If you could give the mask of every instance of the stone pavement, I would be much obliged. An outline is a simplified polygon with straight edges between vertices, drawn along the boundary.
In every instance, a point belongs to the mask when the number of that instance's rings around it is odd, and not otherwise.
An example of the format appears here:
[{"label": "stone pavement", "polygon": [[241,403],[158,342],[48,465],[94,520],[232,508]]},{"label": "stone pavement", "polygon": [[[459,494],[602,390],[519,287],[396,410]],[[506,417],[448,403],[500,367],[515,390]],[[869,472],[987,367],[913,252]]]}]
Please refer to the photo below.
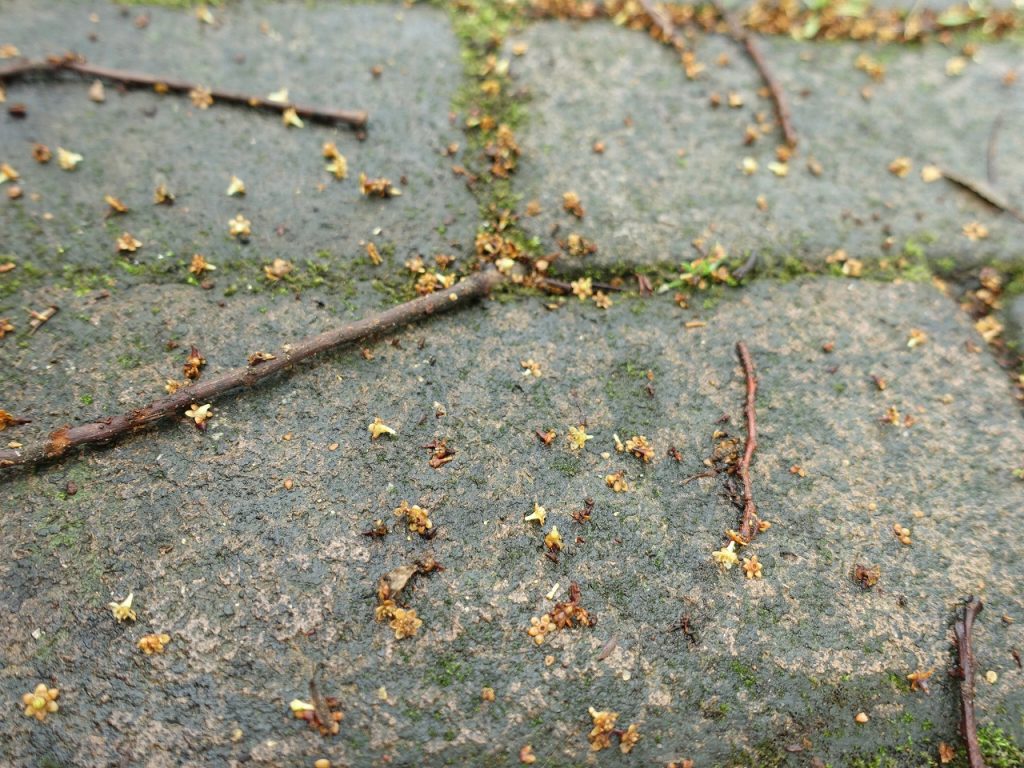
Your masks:
[{"label": "stone pavement", "polygon": [[[987,43],[958,79],[943,72],[956,49],[763,41],[792,100],[805,145],[784,179],[769,173],[774,134],[747,149],[739,141],[753,111],[770,110],[746,61],[726,40],[698,38],[708,76],[690,83],[664,47],[606,22],[529,21],[508,34],[513,88],[529,98],[511,194],[544,210],[519,222],[545,254],[573,230],[599,243],[598,253],[554,267],[600,279],[647,269],[657,284],[697,255],[689,240],[719,241],[735,259],[757,250],[762,274],[741,288],[694,291],[685,310],[665,294],[614,294],[612,307],[518,289],[303,366],[257,389],[216,402],[205,432],[184,418],[106,449],[85,450],[46,466],[0,474],[0,612],[0,762],[13,765],[314,765],[518,765],[527,744],[543,765],[845,766],[938,766],[940,742],[962,749],[950,624],[963,597],[978,593],[987,604],[977,623],[978,711],[989,765],[1016,766],[1024,739],[1024,605],[1020,467],[1024,435],[1015,383],[957,303],[927,280],[932,269],[961,277],[948,292],[977,288],[978,265],[998,263],[1011,306],[1021,224],[918,172],[930,160],[983,179],[988,129],[1001,113],[998,189],[1022,198],[1020,88],[1000,85],[1004,69],[1020,58],[1020,42]],[[199,25],[191,11],[71,3],[45,8],[21,0],[6,5],[0,39],[33,56],[74,46],[97,63],[186,76],[261,95],[286,85],[298,101],[371,111],[367,140],[337,128],[286,129],[275,117],[108,87],[104,105],[88,101],[85,84],[9,84],[6,101],[27,103],[27,119],[0,118],[0,159],[19,170],[26,197],[0,204],[0,264],[0,310],[17,328],[0,341],[0,407],[33,422],[3,431],[4,444],[122,411],[160,395],[193,343],[208,359],[203,378],[413,294],[406,259],[447,254],[467,268],[478,228],[487,228],[488,183],[469,189],[450,165],[473,163],[473,138],[461,132],[466,20],[429,7],[259,4],[213,8],[218,26]],[[773,524],[742,553],[759,556],[763,579],[720,569],[711,558],[739,517],[720,477],[692,481],[722,436],[745,436],[736,339],[746,340],[758,369],[759,444],[751,474],[762,516]],[[399,600],[424,622],[412,639],[373,619],[380,576],[429,555],[445,570],[416,578]],[[324,739],[288,711],[320,664],[321,691],[341,699],[341,733]],[[555,631],[539,646],[526,632],[575,583],[596,625]],[[636,724],[642,737],[630,753],[589,750],[590,708],[619,712],[618,728]],[[895,281],[831,277],[824,257],[839,247],[870,264],[908,252]],[[21,715],[20,697],[41,681],[60,688],[60,710],[41,723]],[[74,174],[30,160],[33,140],[84,154]],[[409,182],[392,201],[360,197],[359,171]],[[861,49],[886,62],[887,74],[867,103],[858,92],[870,80],[851,65]],[[404,500],[429,510],[436,536],[409,533],[392,511]],[[349,179],[324,174],[319,145],[328,139],[349,158]],[[209,291],[186,281],[193,251],[217,265]],[[132,592],[138,622],[116,624],[106,604]],[[254,222],[248,245],[229,239],[225,222],[240,211]],[[637,434],[654,445],[650,464],[614,448]],[[52,304],[61,311],[30,336],[24,310]],[[145,243],[130,259],[115,254],[112,241],[126,229]],[[164,653],[146,657],[135,645],[148,632],[171,636]],[[560,211],[562,193],[578,191],[587,213],[579,222]],[[174,208],[151,206],[152,187],[163,180],[179,194]],[[746,107],[708,107],[709,91],[742,93]],[[275,256],[294,262],[294,272],[273,283],[262,272]],[[445,439],[455,459],[433,469],[426,444]],[[866,590],[851,577],[856,566],[878,566],[879,583]],[[899,180],[885,168],[899,154],[913,157],[915,172]],[[120,196],[132,211],[104,219],[103,194]],[[934,669],[928,694],[910,690],[907,674]],[[371,441],[366,426],[378,416],[397,433]],[[551,560],[543,539],[557,526],[565,548]],[[985,224],[990,237],[972,242],[961,231],[970,220]],[[232,173],[246,180],[245,198],[223,194]],[[592,439],[573,451],[567,430],[583,425]],[[548,510],[544,526],[522,520],[538,503]],[[380,519],[394,529],[382,539],[362,535]],[[617,494],[605,479],[621,470],[630,490]],[[749,178],[735,167],[749,153],[760,165]],[[811,152],[824,166],[820,178],[805,171]],[[364,247],[372,239],[384,260],[374,267]],[[893,535],[894,524],[910,528],[909,546]]]}]

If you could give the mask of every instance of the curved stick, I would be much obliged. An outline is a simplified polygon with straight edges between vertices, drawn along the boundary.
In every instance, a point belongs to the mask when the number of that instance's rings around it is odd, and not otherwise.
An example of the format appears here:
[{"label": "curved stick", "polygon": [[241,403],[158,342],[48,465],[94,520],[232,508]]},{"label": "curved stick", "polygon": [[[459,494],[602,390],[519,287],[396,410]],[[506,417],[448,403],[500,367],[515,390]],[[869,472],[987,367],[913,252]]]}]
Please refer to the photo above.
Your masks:
[{"label": "curved stick", "polygon": [[471,276],[450,288],[415,299],[374,315],[283,347],[273,359],[267,359],[254,356],[246,367],[233,369],[214,378],[203,380],[127,413],[72,427],[64,426],[52,432],[46,440],[18,449],[0,449],[0,469],[37,463],[62,456],[71,449],[79,446],[112,442],[126,435],[146,429],[167,418],[180,414],[191,405],[211,401],[235,389],[252,387],[259,382],[310,357],[336,348],[454,308],[486,295],[502,278],[494,269],[488,269]]},{"label": "curved stick", "polygon": [[747,428],[747,435],[744,454],[738,465],[738,471],[743,484],[743,515],[739,535],[748,543],[753,539],[758,527],[757,509],[753,497],[749,469],[757,443],[757,434],[755,404],[757,385],[753,362],[744,341],[739,341],[735,347],[744,370],[746,379],[746,391],[745,412]]},{"label": "curved stick", "polygon": [[963,606],[963,618],[955,621],[954,630],[958,654],[958,667],[955,674],[962,678],[960,686],[961,711],[961,731],[966,744],[969,768],[985,768],[985,762],[980,749],[977,731],[977,722],[974,709],[975,689],[975,662],[972,644],[972,634],[974,619],[983,608],[983,603],[979,598],[971,596]]},{"label": "curved stick", "polygon": [[761,52],[760,48],[752,36],[742,28],[733,15],[726,10],[718,0],[714,0],[714,5],[719,15],[727,24],[730,36],[737,42],[743,45],[750,59],[757,69],[771,96],[786,144],[791,148],[796,148],[798,140],[797,135],[791,121],[790,111],[781,86]]},{"label": "curved stick", "polygon": [[[50,57],[44,61],[26,61],[0,69],[0,81],[16,79],[36,74],[53,76],[66,71],[121,84],[127,87],[165,89],[171,92],[188,94],[200,86],[194,83],[137,72],[94,65],[75,55],[70,54],[63,57]],[[292,108],[300,117],[323,123],[341,123],[360,129],[366,126],[368,115],[364,110],[339,110],[323,109],[290,103],[273,102],[259,97],[211,88],[209,92],[215,104],[218,101],[281,113]]]}]

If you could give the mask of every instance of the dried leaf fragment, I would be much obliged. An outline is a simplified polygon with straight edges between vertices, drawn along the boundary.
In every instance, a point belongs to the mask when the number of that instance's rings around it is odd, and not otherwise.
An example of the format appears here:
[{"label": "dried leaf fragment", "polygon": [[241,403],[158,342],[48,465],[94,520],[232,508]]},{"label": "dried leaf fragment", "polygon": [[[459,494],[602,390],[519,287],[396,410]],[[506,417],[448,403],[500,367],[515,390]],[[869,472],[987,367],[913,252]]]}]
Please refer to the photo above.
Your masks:
[{"label": "dried leaf fragment", "polygon": [[136,612],[132,609],[133,593],[130,592],[126,598],[120,602],[115,601],[107,603],[115,619],[119,623],[125,621],[136,621]]},{"label": "dried leaf fragment", "polygon": [[0,184],[16,180],[20,178],[20,173],[7,163],[0,163]]},{"label": "dried leaf fragment", "polygon": [[645,436],[633,436],[625,441],[625,450],[627,451],[644,463],[649,463],[654,457],[655,453],[653,447]]},{"label": "dried leaf fragment", "polygon": [[128,207],[119,199],[111,195],[105,195],[104,200],[110,208],[112,214],[123,214],[128,212]]},{"label": "dried leaf fragment", "polygon": [[763,566],[759,561],[756,553],[749,558],[743,557],[742,569],[747,579],[762,579]]},{"label": "dried leaf fragment", "polygon": [[542,528],[545,525],[547,512],[545,508],[535,502],[533,512],[525,517],[523,522],[537,521]]},{"label": "dried leaf fragment", "polygon": [[57,151],[58,155],[58,162],[61,168],[66,171],[74,171],[80,162],[84,159],[82,155],[66,149],[62,147],[58,147]]},{"label": "dried leaf fragment", "polygon": [[200,278],[206,271],[211,271],[216,269],[215,265],[210,264],[202,254],[197,253],[192,256],[188,272]]},{"label": "dried leaf fragment", "polygon": [[938,746],[939,760],[941,764],[947,764],[953,761],[956,756],[956,752],[955,748],[944,742],[940,742]]},{"label": "dried leaf fragment", "polygon": [[159,654],[163,653],[165,646],[169,643],[171,638],[168,634],[147,634],[138,641],[138,647],[145,655]]},{"label": "dried leaf fragment", "polygon": [[154,191],[154,204],[161,205],[172,205],[175,199],[174,193],[173,195],[164,184],[159,184]]},{"label": "dried leaf fragment", "polygon": [[529,765],[535,763],[537,759],[536,755],[534,753],[532,745],[528,744],[521,747],[519,751],[519,759],[521,763]]},{"label": "dried leaf fragment", "polygon": [[598,751],[611,747],[611,736],[614,730],[615,723],[618,717],[618,713],[610,711],[598,711],[590,706],[589,713],[592,718],[593,727],[588,736],[592,751]]},{"label": "dried leaf fragment", "polygon": [[269,265],[263,265],[264,276],[273,283],[280,280],[292,272],[293,268],[293,264],[289,261],[279,258],[275,258],[273,262]]},{"label": "dried leaf fragment", "polygon": [[394,608],[389,627],[394,630],[396,639],[399,640],[414,636],[422,625],[423,621],[417,617],[415,609],[410,609]]},{"label": "dried leaf fragment", "polygon": [[735,551],[736,545],[736,541],[730,541],[726,546],[719,550],[713,551],[712,556],[713,560],[721,567],[725,570],[729,570],[740,562]]},{"label": "dried leaf fragment", "polygon": [[205,366],[206,360],[195,345],[190,345],[190,349],[183,367],[183,373],[187,379],[194,380],[199,378],[201,372],[201,368]]},{"label": "dried leaf fragment", "polygon": [[287,104],[289,101],[289,89],[285,87],[270,93],[267,97],[267,101],[276,104]]},{"label": "dried leaf fragment", "polygon": [[928,694],[929,690],[927,680],[931,677],[934,672],[934,668],[925,671],[923,670],[916,670],[906,676],[910,684],[911,691],[922,691]]},{"label": "dried leaf fragment", "polygon": [[368,178],[365,173],[360,173],[359,181],[361,194],[365,196],[381,198],[385,199],[401,195],[401,191],[393,186],[389,179],[383,177],[379,178]]},{"label": "dried leaf fragment", "polygon": [[927,334],[921,329],[914,328],[910,330],[907,343],[907,348],[913,348],[924,345],[927,341]]},{"label": "dried leaf fragment", "polygon": [[582,219],[585,213],[579,197],[577,193],[573,191],[563,193],[563,209],[577,218]]},{"label": "dried leaf fragment", "polygon": [[116,239],[116,248],[119,252],[126,253],[134,252],[144,244],[128,232],[124,232]]},{"label": "dried leaf fragment", "polygon": [[625,476],[625,471],[620,471],[606,475],[605,480],[606,485],[615,493],[624,493],[629,491],[630,487]]},{"label": "dried leaf fragment", "polygon": [[371,439],[375,440],[384,435],[394,435],[396,434],[395,430],[383,423],[383,422],[379,417],[375,417],[373,421],[368,426],[368,430],[371,436]]},{"label": "dried leaf fragment", "polygon": [[282,113],[282,120],[285,126],[300,128],[304,128],[304,121],[299,116],[295,108],[293,107],[287,107]]},{"label": "dried leaf fragment", "polygon": [[193,403],[191,407],[185,413],[186,417],[192,419],[199,428],[205,428],[205,422],[210,419],[212,415],[210,411],[212,404],[208,403],[201,406],[197,404]]},{"label": "dried leaf fragment", "polygon": [[417,505],[411,505],[406,501],[403,500],[400,505],[393,512],[398,516],[405,517],[407,521],[409,530],[424,535],[433,527],[428,512],[424,509]]},{"label": "dried leaf fragment", "polygon": [[190,90],[188,95],[192,104],[198,109],[205,110],[209,108],[213,103],[212,91],[208,88],[200,85]]},{"label": "dried leaf fragment", "polygon": [[229,220],[228,225],[229,235],[234,238],[247,239],[251,234],[251,222],[241,214],[237,214],[233,219]]},{"label": "dried leaf fragment", "polygon": [[544,544],[550,551],[555,552],[561,551],[564,547],[564,543],[556,525],[550,531],[544,538]]},{"label": "dried leaf fragment", "polygon": [[[30,423],[30,419],[22,419],[15,417],[5,410],[0,409],[0,431],[4,431],[9,427],[18,426]],[[0,318],[0,338],[2,338],[5,332],[3,329],[4,327],[5,319]],[[10,326],[11,331],[14,326]]]},{"label": "dried leaf fragment", "polygon": [[587,441],[591,440],[593,436],[586,433],[586,428],[584,424],[577,427],[570,427],[568,431],[568,437],[571,450],[576,451],[584,448]]},{"label": "dried leaf fragment", "polygon": [[226,196],[242,196],[246,194],[246,186],[243,180],[235,175],[232,175],[226,191]]},{"label": "dried leaf fragment", "polygon": [[630,724],[625,732],[620,733],[620,752],[627,755],[641,738],[637,724]]},{"label": "dried leaf fragment", "polygon": [[910,158],[906,157],[898,157],[891,162],[888,166],[889,172],[900,178],[904,178],[909,174],[912,169],[912,162]]},{"label": "dried leaf fragment", "polygon": [[962,227],[963,234],[971,241],[976,241],[986,239],[989,234],[988,228],[984,225],[977,221],[973,221],[966,224]]},{"label": "dried leaf fragment", "polygon": [[33,146],[32,153],[33,159],[40,164],[47,164],[52,158],[52,152],[46,145],[39,143],[35,143]]}]

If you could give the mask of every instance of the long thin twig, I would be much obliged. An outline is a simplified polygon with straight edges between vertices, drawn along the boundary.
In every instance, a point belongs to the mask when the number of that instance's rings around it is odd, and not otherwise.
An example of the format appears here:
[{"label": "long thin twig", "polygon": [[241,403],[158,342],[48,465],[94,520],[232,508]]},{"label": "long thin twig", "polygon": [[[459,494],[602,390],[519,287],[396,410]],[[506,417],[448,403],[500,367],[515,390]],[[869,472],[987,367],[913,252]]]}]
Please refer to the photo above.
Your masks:
[{"label": "long thin twig", "polygon": [[250,387],[282,370],[290,368],[305,359],[462,305],[487,294],[502,278],[494,269],[488,269],[471,276],[451,288],[409,301],[382,312],[284,347],[272,358],[253,355],[248,366],[231,370],[217,377],[197,382],[135,410],[82,425],[62,427],[52,432],[46,439],[19,449],[0,449],[0,469],[39,462],[59,457],[78,446],[111,442],[129,434],[146,429],[167,418],[180,414],[191,405],[209,402],[233,390]]},{"label": "long thin twig", "polygon": [[661,39],[670,44],[681,52],[686,46],[685,41],[675,28],[671,20],[665,12],[655,6],[653,0],[639,0],[639,3],[645,13],[650,19],[653,25],[657,27],[661,35]]},{"label": "long thin twig", "polygon": [[[88,63],[82,58],[73,54],[60,57],[50,57],[42,61],[23,61],[0,69],[0,82],[22,78],[33,75],[56,76],[68,72],[117,83],[132,88],[152,88],[171,92],[188,94],[201,88],[200,84],[143,73],[100,66]],[[362,110],[339,110],[323,109],[291,103],[277,102],[246,94],[210,88],[208,92],[214,103],[218,101],[281,113],[293,108],[299,117],[318,122],[333,124],[346,124],[358,129],[364,128],[368,120],[368,114]]]},{"label": "long thin twig", "polygon": [[985,768],[985,763],[980,748],[977,731],[977,723],[974,709],[975,689],[975,661],[972,644],[972,634],[974,619],[983,608],[982,602],[978,597],[969,597],[963,607],[963,618],[955,620],[954,629],[958,653],[958,667],[955,674],[961,678],[960,693],[962,714],[961,729],[967,748],[969,768]]},{"label": "long thin twig", "polygon": [[1024,223],[1024,213],[1014,207],[996,191],[979,182],[945,169],[941,169],[942,176],[951,183],[969,192],[984,202],[1000,211],[1007,213]]},{"label": "long thin twig", "polygon": [[797,146],[798,138],[791,121],[790,111],[781,86],[755,40],[719,2],[715,0],[714,5],[720,16],[726,22],[731,37],[743,45],[750,59],[757,69],[769,92],[772,99],[785,141],[792,149]]},{"label": "long thin twig", "polygon": [[[567,294],[572,292],[572,286],[570,282],[545,277],[541,277],[536,279],[537,286],[543,288]],[[591,282],[591,287],[595,290],[599,290],[611,292],[618,292],[624,290],[622,287],[606,283]]]},{"label": "long thin twig", "polygon": [[757,509],[753,498],[752,487],[749,471],[754,452],[757,446],[757,432],[755,402],[757,385],[753,362],[746,344],[742,340],[736,343],[736,350],[744,371],[746,380],[746,398],[744,410],[746,418],[747,432],[744,454],[738,464],[738,472],[743,484],[743,514],[739,535],[749,544],[758,529]]}]

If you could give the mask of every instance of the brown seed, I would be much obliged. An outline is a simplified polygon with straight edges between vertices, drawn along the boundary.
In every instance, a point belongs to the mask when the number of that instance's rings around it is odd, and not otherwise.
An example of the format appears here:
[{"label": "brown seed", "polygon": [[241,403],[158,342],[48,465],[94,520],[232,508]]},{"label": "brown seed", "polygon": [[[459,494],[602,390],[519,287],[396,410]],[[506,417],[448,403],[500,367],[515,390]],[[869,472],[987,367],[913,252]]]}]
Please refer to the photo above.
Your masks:
[{"label": "brown seed", "polygon": [[866,724],[869,720],[869,716],[863,712],[858,712],[854,718],[856,722],[860,724]]},{"label": "brown seed", "polygon": [[293,480],[289,478],[289,479],[284,480],[283,484],[285,489],[290,491],[292,490],[294,485]]}]

